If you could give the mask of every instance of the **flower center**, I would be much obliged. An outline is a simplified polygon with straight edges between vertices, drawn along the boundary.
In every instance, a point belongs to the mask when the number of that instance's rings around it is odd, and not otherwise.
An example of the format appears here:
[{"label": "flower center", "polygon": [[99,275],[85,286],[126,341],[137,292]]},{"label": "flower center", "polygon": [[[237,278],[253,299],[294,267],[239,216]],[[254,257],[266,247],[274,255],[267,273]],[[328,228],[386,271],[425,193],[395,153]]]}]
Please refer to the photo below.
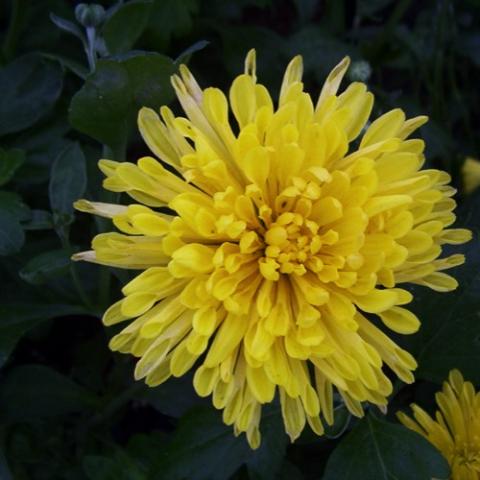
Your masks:
[{"label": "flower center", "polygon": [[[297,213],[288,212],[280,214],[275,222],[271,224],[264,237],[267,245],[265,249],[265,256],[266,262],[270,263],[279,273],[289,274],[294,273],[298,275],[302,275],[306,273],[308,265],[315,261],[315,256],[320,250],[322,243],[320,236],[318,234],[319,227],[317,223],[307,219]],[[322,260],[318,259],[317,262]]]},{"label": "flower center", "polygon": [[452,454],[453,460],[453,464],[462,465],[466,466],[471,469],[475,471],[480,471],[480,441],[479,437],[475,435],[469,442],[462,442],[462,444],[457,446],[455,450]]},{"label": "flower center", "polygon": [[[323,245],[331,245],[338,241],[338,234],[334,231],[321,226],[312,213],[312,201],[305,198],[297,198],[288,205],[281,205],[278,213],[266,221],[266,231],[263,235],[265,245],[262,257],[259,262],[261,274],[268,280],[278,281],[280,274],[293,274],[299,276],[305,275],[308,271],[319,272],[323,269],[325,260],[325,252],[321,251]],[[283,211],[283,207],[287,207],[289,211]]]}]

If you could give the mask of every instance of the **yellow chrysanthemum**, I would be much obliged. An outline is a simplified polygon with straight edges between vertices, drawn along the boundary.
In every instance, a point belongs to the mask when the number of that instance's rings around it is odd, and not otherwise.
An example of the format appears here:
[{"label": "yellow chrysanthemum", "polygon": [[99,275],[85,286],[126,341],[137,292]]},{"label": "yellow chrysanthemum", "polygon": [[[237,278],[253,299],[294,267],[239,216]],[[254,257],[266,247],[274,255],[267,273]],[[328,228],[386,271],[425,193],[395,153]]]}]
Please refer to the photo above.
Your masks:
[{"label": "yellow chrysanthemum", "polygon": [[[146,270],[123,288],[124,298],[109,308],[103,319],[106,326],[136,318],[109,343],[112,349],[139,357],[134,376],[154,386],[173,376],[181,376],[198,362],[193,385],[200,396],[212,395],[215,408],[222,409],[224,422],[235,426],[235,433],[245,432],[252,448],[260,444],[259,424],[262,405],[272,401],[278,390],[286,430],[293,442],[307,423],[320,435],[323,431],[320,413],[329,425],[333,422],[332,394],[334,386],[354,415],[363,416],[362,401],[385,406],[393,385],[381,369],[385,363],[405,382],[413,382],[414,358],[395,344],[368,316],[375,313],[388,328],[407,335],[419,329],[418,317],[403,307],[412,300],[412,295],[396,285],[410,281],[442,292],[454,289],[458,283],[443,271],[464,262],[462,254],[440,259],[443,243],[460,244],[471,238],[468,230],[446,228],[454,222],[455,203],[448,173],[436,170],[422,170],[424,142],[406,138],[428,119],[422,116],[407,120],[400,109],[390,111],[369,125],[357,147],[351,144],[365,127],[374,99],[363,83],[353,83],[340,96],[336,93],[350,61],[346,57],[328,77],[315,106],[302,86],[302,57],[294,57],[286,71],[276,108],[266,88],[256,80],[255,51],[246,57],[245,72],[233,81],[228,100],[218,88],[201,89],[185,66],[171,80],[187,118],[174,116],[166,106],[160,109],[161,117],[152,109],[142,108],[138,120],[140,131],[151,150],[169,169],[152,157],[143,157],[135,164],[101,160],[100,167],[106,175],[105,189],[127,193],[140,203],[126,207],[81,201],[76,208],[109,217],[122,233],[99,234],[93,241],[93,251],[76,254],[75,258],[119,267]],[[230,126],[230,111],[239,127]]]},{"label": "yellow chrysanthemum", "polygon": [[466,193],[471,193],[480,186],[480,162],[476,159],[468,157],[465,161],[462,167],[462,175],[463,179],[464,189]]},{"label": "yellow chrysanthemum", "polygon": [[407,427],[423,436],[441,452],[450,464],[452,480],[480,480],[480,393],[476,393],[473,385],[469,382],[465,382],[459,370],[452,370],[449,376],[449,381],[444,383],[442,392],[436,393],[436,401],[439,408],[435,415],[435,420],[421,408],[413,403],[412,407],[414,420],[402,412],[397,414],[400,421]]}]

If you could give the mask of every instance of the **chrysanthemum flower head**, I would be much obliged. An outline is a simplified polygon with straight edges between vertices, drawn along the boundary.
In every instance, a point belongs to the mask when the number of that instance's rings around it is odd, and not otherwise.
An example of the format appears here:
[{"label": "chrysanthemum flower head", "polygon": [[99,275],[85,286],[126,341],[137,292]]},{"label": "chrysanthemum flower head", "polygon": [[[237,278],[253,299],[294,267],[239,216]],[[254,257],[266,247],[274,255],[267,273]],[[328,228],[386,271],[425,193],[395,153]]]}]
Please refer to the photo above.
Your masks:
[{"label": "chrysanthemum flower head", "polygon": [[458,283],[444,271],[465,261],[461,254],[440,259],[443,243],[460,244],[471,238],[468,230],[447,228],[456,220],[449,174],[434,169],[422,170],[424,142],[406,138],[427,119],[423,116],[410,119],[398,108],[373,121],[356,145],[370,115],[374,98],[363,83],[353,83],[341,94],[336,93],[350,61],[347,57],[331,71],[316,102],[302,89],[302,57],[296,56],[286,69],[277,105],[256,78],[255,51],[248,53],[244,72],[233,81],[228,98],[217,88],[201,89],[185,65],[171,80],[187,117],[175,117],[167,106],[157,112],[143,107],[137,121],[144,139],[156,157],[143,157],[135,164],[101,160],[100,167],[107,177],[103,187],[116,192],[127,192],[137,203],[127,207],[80,201],[77,208],[112,218],[120,233],[99,234],[93,241],[93,249],[74,258],[144,271],[122,289],[125,297],[110,307],[103,317],[106,326],[126,321],[127,326],[109,342],[111,349],[139,357],[134,376],[154,386],[195,366],[194,387],[200,396],[211,395],[226,424],[233,424],[236,433],[246,432],[251,447],[259,446],[261,409],[278,394],[286,430],[293,442],[308,423],[319,436],[324,432],[320,414],[329,425],[333,422],[332,397],[335,388],[353,415],[363,416],[362,401],[385,407],[393,386],[382,369],[387,364],[404,382],[412,382],[416,360],[393,342],[377,323],[405,335],[419,329],[419,319],[405,307],[413,296],[398,285],[411,282],[442,292],[454,289]]},{"label": "chrysanthemum flower head", "polygon": [[476,393],[473,384],[469,382],[465,382],[459,370],[451,370],[448,382],[444,382],[442,391],[436,394],[436,402],[439,408],[435,415],[435,419],[416,404],[412,404],[414,420],[402,412],[397,414],[400,421],[407,427],[423,436],[439,450],[447,460],[451,468],[451,480],[480,480],[480,393]]}]

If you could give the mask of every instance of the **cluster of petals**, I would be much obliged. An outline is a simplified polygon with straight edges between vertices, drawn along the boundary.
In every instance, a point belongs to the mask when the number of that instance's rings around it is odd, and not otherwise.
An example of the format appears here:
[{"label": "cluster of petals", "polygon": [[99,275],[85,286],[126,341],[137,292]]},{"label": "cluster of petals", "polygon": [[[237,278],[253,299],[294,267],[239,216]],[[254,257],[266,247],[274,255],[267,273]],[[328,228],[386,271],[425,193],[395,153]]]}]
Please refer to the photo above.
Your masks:
[{"label": "cluster of petals", "polygon": [[413,295],[398,285],[412,282],[442,292],[454,289],[458,283],[444,271],[465,261],[459,253],[440,259],[443,244],[461,244],[470,238],[469,230],[448,228],[455,222],[453,193],[448,173],[424,168],[424,141],[407,137],[428,119],[423,116],[407,119],[401,109],[389,111],[367,126],[374,99],[363,83],[353,83],[341,94],[336,93],[350,62],[346,57],[329,75],[315,104],[303,90],[301,57],[295,57],[287,67],[276,106],[266,88],[257,82],[254,50],[245,59],[245,71],[232,82],[228,99],[218,88],[201,89],[185,65],[171,80],[186,117],[176,117],[166,105],[157,112],[143,107],[138,116],[139,131],[156,158],[144,157],[134,163],[100,160],[106,190],[125,192],[138,203],[127,206],[78,201],[77,209],[111,218],[119,231],[95,236],[92,250],[75,255],[76,259],[143,271],[123,288],[124,298],[112,305],[104,315],[105,326],[124,322],[128,325],[110,340],[111,349],[138,357],[134,376],[154,386],[195,367],[194,386],[199,396],[212,396],[214,407],[223,410],[224,423],[234,426],[235,433],[245,432],[252,448],[259,446],[261,409],[278,395],[286,431],[293,442],[307,424],[321,436],[325,422],[332,425],[334,395],[339,395],[353,415],[363,416],[362,401],[384,408],[393,386],[384,371],[386,365],[404,382],[412,383],[416,360],[392,341],[383,327],[405,335],[418,331],[419,319],[406,307]]},{"label": "cluster of petals", "polygon": [[451,480],[480,480],[480,393],[475,392],[473,384],[469,382],[465,382],[459,370],[451,370],[448,382],[444,382],[442,391],[436,394],[436,402],[439,408],[433,418],[418,405],[412,404],[413,418],[400,411],[397,415],[400,421],[407,427],[423,436],[439,450],[447,460],[451,468]]}]

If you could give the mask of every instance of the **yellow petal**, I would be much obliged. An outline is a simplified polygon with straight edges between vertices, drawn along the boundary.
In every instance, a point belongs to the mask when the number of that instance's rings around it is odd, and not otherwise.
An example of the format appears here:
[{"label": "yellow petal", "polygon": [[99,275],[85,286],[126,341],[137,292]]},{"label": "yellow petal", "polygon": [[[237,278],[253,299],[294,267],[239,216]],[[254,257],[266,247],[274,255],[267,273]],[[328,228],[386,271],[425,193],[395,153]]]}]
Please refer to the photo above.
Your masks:
[{"label": "yellow petal", "polygon": [[412,202],[412,198],[408,195],[390,195],[374,197],[370,199],[365,203],[364,208],[366,213],[371,217],[387,210],[390,210],[400,206],[407,205]]},{"label": "yellow petal", "polygon": [[441,292],[448,292],[454,290],[458,287],[458,283],[456,279],[449,275],[441,272],[434,272],[420,279],[413,282],[430,288],[433,290]]},{"label": "yellow petal", "polygon": [[157,295],[150,293],[144,293],[140,292],[138,293],[134,293],[126,297],[123,301],[121,307],[122,314],[132,317],[141,315],[150,309],[153,305],[157,299]]},{"label": "yellow petal", "polygon": [[328,98],[336,94],[343,78],[350,64],[350,58],[346,55],[339,64],[337,64],[334,68],[329,74],[323,86],[316,106],[316,110],[319,110],[320,108]]},{"label": "yellow petal", "polygon": [[410,311],[400,307],[393,307],[379,314],[384,324],[392,330],[398,333],[405,334],[411,334],[416,332],[420,327],[420,322],[416,315],[411,312]]},{"label": "yellow petal", "polygon": [[299,436],[305,425],[306,421],[305,413],[300,398],[292,398],[286,394],[284,389],[280,387],[280,398],[282,414],[286,431],[290,438],[291,442],[294,442]]},{"label": "yellow petal", "polygon": [[254,83],[253,78],[244,74],[237,77],[232,84],[230,91],[230,105],[240,128],[242,128],[253,121],[256,110],[256,103]]},{"label": "yellow petal", "polygon": [[213,248],[200,244],[191,243],[183,246],[172,253],[172,260],[169,264],[168,268],[172,275],[178,278],[192,276],[198,273],[209,273],[213,268],[213,257],[215,252]]},{"label": "yellow petal", "polygon": [[248,324],[245,317],[237,316],[232,314],[228,314],[218,331],[211,346],[210,347],[204,363],[205,367],[215,367],[228,357],[228,356],[238,345],[241,341],[246,331]]},{"label": "yellow petal", "polygon": [[199,356],[199,355],[191,353],[188,349],[185,341],[178,345],[175,349],[171,358],[170,363],[170,369],[173,376],[179,377],[185,374],[193,365]]},{"label": "yellow petal", "polygon": [[197,370],[194,376],[193,384],[196,392],[200,397],[205,397],[211,394],[219,377],[219,371],[218,367],[209,368],[204,366],[200,366]]},{"label": "yellow petal", "polygon": [[357,306],[362,310],[368,313],[380,313],[386,311],[396,304],[398,300],[398,293],[392,289],[378,290],[380,289],[375,289],[363,296],[357,296],[353,298]]},{"label": "yellow petal", "polygon": [[264,367],[253,368],[247,365],[246,374],[248,385],[254,397],[261,403],[267,403],[272,401],[275,393],[275,384],[272,383],[267,376],[263,368]]},{"label": "yellow petal", "polygon": [[371,124],[364,135],[360,144],[360,149],[373,145],[382,141],[387,140],[398,135],[405,121],[405,113],[400,109],[394,109],[381,116]]},{"label": "yellow petal", "polygon": [[292,59],[288,65],[284,75],[281,87],[279,99],[279,105],[282,105],[285,99],[286,94],[292,84],[296,82],[300,82],[303,74],[303,60],[301,56],[297,55]]}]

